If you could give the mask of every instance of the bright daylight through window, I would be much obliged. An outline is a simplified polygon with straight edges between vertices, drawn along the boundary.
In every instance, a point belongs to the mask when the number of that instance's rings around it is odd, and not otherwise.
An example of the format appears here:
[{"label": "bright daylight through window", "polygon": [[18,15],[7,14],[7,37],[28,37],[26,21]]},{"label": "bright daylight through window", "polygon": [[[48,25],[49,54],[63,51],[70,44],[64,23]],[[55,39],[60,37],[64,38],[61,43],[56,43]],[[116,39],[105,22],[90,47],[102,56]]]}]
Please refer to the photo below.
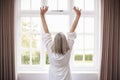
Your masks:
[{"label": "bright daylight through window", "polygon": [[18,2],[17,1],[18,18],[16,22],[18,23],[16,27],[17,27],[16,33],[17,41],[16,43],[17,47],[17,70],[20,71],[32,71],[30,70],[37,71],[44,71],[48,69],[49,65],[49,61],[47,52],[41,39],[43,31],[41,25],[42,27],[41,20],[39,14],[39,10],[41,5],[47,5],[49,6],[49,10],[46,15],[46,20],[53,38],[54,38],[54,35],[58,32],[62,32],[66,33],[68,32],[70,28],[75,15],[72,9],[74,5],[82,9],[82,15],[79,21],[78,26],[76,30],[77,36],[72,53],[70,63],[72,71],[73,70],[79,70],[79,71],[83,70],[91,71],[95,71],[98,69],[99,53],[99,31],[100,33],[99,26],[99,9],[98,0],[44,0],[46,1],[42,0],[17,0]]}]

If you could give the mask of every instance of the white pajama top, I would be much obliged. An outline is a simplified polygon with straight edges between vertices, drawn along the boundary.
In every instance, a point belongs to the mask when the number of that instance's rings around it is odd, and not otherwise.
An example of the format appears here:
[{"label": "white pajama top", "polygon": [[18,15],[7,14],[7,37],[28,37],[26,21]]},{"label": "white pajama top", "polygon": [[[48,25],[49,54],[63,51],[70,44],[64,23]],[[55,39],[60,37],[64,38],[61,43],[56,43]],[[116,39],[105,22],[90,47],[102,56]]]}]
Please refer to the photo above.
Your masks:
[{"label": "white pajama top", "polygon": [[43,39],[44,45],[45,45],[47,49],[50,62],[49,75],[49,80],[72,80],[71,75],[69,63],[71,53],[72,47],[74,43],[74,39],[76,38],[76,33],[75,32],[71,32],[70,34],[70,31],[67,35],[67,39],[69,46],[70,50],[66,53],[63,55],[57,54],[52,52],[51,47],[53,43],[52,41],[51,34],[47,33],[43,34]]}]

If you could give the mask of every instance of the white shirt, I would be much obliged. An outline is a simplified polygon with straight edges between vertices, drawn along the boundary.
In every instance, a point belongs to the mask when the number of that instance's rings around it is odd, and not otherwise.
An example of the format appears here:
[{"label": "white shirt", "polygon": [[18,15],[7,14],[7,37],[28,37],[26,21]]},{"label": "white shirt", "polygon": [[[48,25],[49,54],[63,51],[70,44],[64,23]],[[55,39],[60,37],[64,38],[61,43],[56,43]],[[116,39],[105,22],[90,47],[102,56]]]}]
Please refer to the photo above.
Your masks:
[{"label": "white shirt", "polygon": [[72,47],[74,43],[74,39],[76,38],[76,33],[74,32],[70,33],[68,33],[67,39],[69,46],[70,50],[66,53],[63,55],[57,54],[52,52],[51,48],[52,44],[52,39],[50,34],[48,33],[43,34],[43,41],[47,49],[50,62],[49,75],[49,80],[72,80],[71,75],[69,63],[71,53]]}]

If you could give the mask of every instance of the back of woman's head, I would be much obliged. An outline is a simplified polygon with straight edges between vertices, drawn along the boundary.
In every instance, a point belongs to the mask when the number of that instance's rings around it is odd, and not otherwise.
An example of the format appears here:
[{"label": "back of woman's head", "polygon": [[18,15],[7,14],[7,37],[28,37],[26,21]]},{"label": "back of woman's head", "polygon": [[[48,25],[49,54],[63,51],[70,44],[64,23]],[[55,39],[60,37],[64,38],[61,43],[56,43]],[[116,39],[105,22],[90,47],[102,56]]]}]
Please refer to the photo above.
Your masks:
[{"label": "back of woman's head", "polygon": [[51,50],[52,48],[52,52],[59,54],[64,54],[69,50],[69,46],[66,38],[64,34],[60,32],[61,33],[57,33],[54,39],[54,40]]}]

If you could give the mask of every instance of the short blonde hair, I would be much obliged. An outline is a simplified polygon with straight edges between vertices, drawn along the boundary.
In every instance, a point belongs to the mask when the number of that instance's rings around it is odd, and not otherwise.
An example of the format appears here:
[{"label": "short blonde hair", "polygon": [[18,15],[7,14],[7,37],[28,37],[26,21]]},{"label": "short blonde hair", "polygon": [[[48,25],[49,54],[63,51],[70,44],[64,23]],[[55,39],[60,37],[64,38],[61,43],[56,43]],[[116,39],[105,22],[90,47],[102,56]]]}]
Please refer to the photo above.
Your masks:
[{"label": "short blonde hair", "polygon": [[65,35],[63,33],[59,32],[60,33],[57,33],[54,39],[54,41],[52,47],[51,46],[52,52],[59,54],[64,54],[69,50],[69,46]]}]

